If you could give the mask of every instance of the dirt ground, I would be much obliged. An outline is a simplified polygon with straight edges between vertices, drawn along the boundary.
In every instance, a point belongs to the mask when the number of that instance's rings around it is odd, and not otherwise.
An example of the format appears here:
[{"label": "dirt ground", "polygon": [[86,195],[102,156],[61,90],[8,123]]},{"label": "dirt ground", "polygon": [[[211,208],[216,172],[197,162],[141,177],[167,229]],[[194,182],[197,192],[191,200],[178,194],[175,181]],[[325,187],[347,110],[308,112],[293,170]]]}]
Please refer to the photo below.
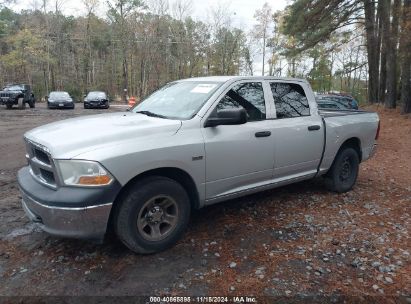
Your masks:
[{"label": "dirt ground", "polygon": [[[378,152],[373,159],[362,164],[356,187],[349,193],[337,194],[326,191],[321,179],[272,190],[209,207],[195,213],[185,236],[174,248],[158,254],[145,256],[133,254],[116,240],[100,245],[84,241],[54,238],[41,231],[27,220],[21,207],[15,174],[25,163],[22,135],[27,130],[49,122],[81,115],[101,113],[108,110],[85,110],[79,107],[74,110],[48,110],[41,104],[36,109],[10,110],[0,107],[0,296],[47,295],[198,295],[243,295],[289,297],[353,296],[361,299],[369,296],[385,303],[390,296],[403,296],[403,302],[411,301],[411,118],[402,116],[396,112],[375,108],[381,115],[381,130]],[[123,107],[111,107],[109,111],[124,111]]]}]

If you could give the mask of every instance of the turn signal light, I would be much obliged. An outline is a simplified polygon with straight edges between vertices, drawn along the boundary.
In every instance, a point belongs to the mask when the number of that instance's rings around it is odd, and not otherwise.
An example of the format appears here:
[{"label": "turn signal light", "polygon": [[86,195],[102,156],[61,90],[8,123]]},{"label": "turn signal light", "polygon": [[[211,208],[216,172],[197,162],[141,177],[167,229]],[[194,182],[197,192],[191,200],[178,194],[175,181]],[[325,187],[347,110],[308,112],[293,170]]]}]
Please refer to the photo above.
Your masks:
[{"label": "turn signal light", "polygon": [[110,183],[111,181],[111,177],[107,175],[101,175],[97,176],[81,176],[78,181],[78,184],[81,185],[106,185]]}]

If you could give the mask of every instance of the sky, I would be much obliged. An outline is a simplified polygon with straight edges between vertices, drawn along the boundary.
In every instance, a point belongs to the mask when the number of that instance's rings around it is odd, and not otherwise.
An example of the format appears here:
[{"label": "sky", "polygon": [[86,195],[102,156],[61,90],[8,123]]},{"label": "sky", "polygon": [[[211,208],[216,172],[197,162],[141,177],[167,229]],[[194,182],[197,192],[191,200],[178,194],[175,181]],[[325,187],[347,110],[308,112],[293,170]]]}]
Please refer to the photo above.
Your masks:
[{"label": "sky", "polygon": [[[237,22],[239,25],[243,24],[247,26],[251,25],[253,21],[254,12],[262,7],[265,2],[269,3],[273,10],[274,11],[283,9],[286,5],[287,0],[191,0],[193,8],[193,16],[197,19],[203,20],[207,18],[207,13],[211,8],[219,5],[228,6],[230,10],[234,13],[232,17],[235,23]],[[85,8],[82,0],[57,0],[60,5],[61,9],[65,14],[78,16],[79,15],[85,15]],[[43,1],[41,0],[14,0],[14,4],[10,6],[15,10],[18,11],[25,9],[41,8]],[[46,0],[49,4],[50,9],[54,9],[56,0]],[[101,14],[104,14],[104,6],[105,0],[101,0],[101,4],[99,10]],[[174,0],[169,0],[170,5]],[[149,2],[152,0],[147,0],[144,2]]]},{"label": "sky", "polygon": [[[230,14],[232,22],[232,25],[246,31],[250,30],[255,22],[254,17],[255,10],[262,8],[265,2],[269,3],[273,12],[284,9],[289,0],[191,0],[192,4],[192,17],[197,20],[206,21],[211,10],[219,5],[228,9],[227,10]],[[54,10],[57,1],[60,10],[67,15],[81,16],[86,14],[86,10],[82,0],[47,0],[48,4],[48,10]],[[23,9],[42,9],[43,0],[14,0],[14,4],[9,6],[14,10],[18,12]],[[262,59],[257,56],[254,60],[254,69],[256,75],[262,72]],[[106,9],[105,0],[100,0],[100,4],[97,13],[100,16],[105,16]],[[174,0],[168,0],[170,8]],[[154,0],[144,0],[144,2],[149,2]]]}]

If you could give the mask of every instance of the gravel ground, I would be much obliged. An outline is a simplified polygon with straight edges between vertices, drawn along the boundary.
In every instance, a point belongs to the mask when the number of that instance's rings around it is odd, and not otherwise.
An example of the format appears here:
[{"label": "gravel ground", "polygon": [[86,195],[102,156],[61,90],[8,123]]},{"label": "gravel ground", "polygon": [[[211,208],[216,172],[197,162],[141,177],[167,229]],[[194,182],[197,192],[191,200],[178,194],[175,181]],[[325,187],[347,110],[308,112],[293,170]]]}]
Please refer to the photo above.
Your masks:
[{"label": "gravel ground", "polygon": [[[49,236],[28,222],[22,211],[16,181],[16,171],[25,164],[22,136],[25,131],[42,124],[79,115],[107,112],[107,110],[85,110],[79,107],[74,110],[47,110],[40,103],[37,108],[21,111],[0,109],[0,295],[12,296],[37,295],[230,295],[243,295],[289,297],[341,296],[377,299],[381,302],[397,301],[391,297],[401,296],[404,303],[411,303],[411,241],[410,237],[411,219],[411,117],[400,116],[397,112],[374,108],[381,114],[382,126],[377,155],[371,160],[361,165],[358,181],[353,191],[342,195],[325,191],[321,179],[288,186],[216,205],[194,213],[186,236],[172,249],[158,254],[145,256],[134,255],[116,240],[100,245],[83,241],[60,239]],[[111,107],[109,111],[123,111],[125,107]]]}]

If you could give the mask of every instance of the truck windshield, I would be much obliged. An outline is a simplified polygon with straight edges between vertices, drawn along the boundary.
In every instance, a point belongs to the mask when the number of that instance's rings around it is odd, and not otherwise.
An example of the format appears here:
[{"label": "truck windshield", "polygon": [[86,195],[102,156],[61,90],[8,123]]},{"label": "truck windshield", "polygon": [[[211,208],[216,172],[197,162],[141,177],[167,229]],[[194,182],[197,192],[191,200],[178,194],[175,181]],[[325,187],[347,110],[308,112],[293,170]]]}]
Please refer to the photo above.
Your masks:
[{"label": "truck windshield", "polygon": [[221,86],[222,82],[209,82],[187,81],[181,81],[168,84],[150,95],[132,110],[135,113],[140,113],[153,116],[171,119],[179,119],[183,120],[190,119],[195,115],[214,92]]}]

